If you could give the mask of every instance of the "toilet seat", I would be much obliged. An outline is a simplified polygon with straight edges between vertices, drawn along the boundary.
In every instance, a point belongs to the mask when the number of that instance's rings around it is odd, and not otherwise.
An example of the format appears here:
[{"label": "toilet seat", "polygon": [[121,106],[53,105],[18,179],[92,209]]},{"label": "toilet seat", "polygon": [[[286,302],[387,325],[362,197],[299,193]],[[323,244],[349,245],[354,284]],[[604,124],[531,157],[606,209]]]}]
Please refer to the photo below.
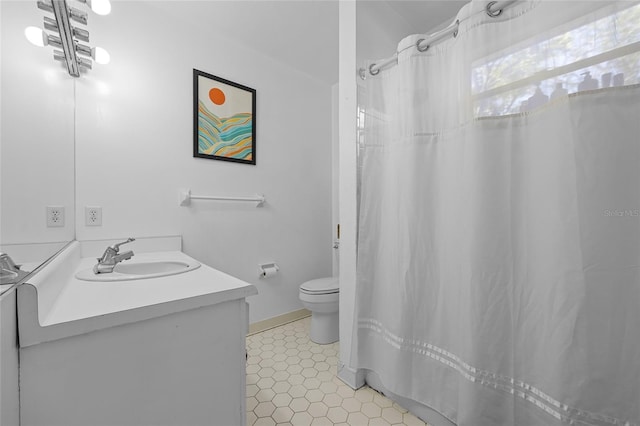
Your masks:
[{"label": "toilet seat", "polygon": [[339,282],[337,277],[331,277],[327,278],[322,278],[309,281],[303,283],[300,287],[300,292],[309,295],[319,295],[332,294],[339,293]]}]

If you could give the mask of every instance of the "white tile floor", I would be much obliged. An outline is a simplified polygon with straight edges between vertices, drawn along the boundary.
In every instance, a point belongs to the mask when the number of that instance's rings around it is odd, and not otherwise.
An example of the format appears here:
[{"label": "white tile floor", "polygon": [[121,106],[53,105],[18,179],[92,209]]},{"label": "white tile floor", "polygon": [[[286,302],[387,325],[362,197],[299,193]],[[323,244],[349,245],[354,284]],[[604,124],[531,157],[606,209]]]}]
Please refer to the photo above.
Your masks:
[{"label": "white tile floor", "polygon": [[362,426],[415,425],[427,426],[422,421],[395,403],[367,386],[354,391],[336,377],[339,348],[338,343],[327,345],[318,345],[308,340],[309,317],[301,320],[259,333],[247,337],[247,426],[286,425],[339,425]]}]

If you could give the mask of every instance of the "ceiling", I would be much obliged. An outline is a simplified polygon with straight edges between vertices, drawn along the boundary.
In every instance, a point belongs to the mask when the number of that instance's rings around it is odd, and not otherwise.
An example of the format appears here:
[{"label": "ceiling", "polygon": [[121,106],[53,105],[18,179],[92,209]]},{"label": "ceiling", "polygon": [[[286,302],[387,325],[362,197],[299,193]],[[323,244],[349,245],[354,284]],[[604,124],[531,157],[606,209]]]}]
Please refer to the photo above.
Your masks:
[{"label": "ceiling", "polygon": [[464,1],[452,0],[442,0],[438,1],[430,0],[386,0],[385,2],[409,24],[412,34],[421,33],[429,33],[452,22],[458,12],[469,0]]},{"label": "ceiling", "polygon": [[[205,29],[213,25],[235,40],[328,84],[337,83],[338,76],[338,1],[334,0],[225,0],[176,0],[171,1],[153,1],[153,5],[194,26]],[[377,10],[393,11],[397,16],[380,16],[380,21],[391,20],[406,27],[407,34],[428,32],[453,18],[465,1],[445,0],[358,0],[358,4],[373,2],[385,7]]]}]

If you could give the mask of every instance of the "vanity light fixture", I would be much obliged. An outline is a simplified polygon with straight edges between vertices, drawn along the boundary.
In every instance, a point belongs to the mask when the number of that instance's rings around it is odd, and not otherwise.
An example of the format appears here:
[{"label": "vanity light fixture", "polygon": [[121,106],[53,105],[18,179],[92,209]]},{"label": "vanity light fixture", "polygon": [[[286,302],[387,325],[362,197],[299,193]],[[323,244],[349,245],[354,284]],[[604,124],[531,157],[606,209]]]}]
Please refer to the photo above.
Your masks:
[{"label": "vanity light fixture", "polygon": [[28,26],[24,31],[26,39],[34,45],[40,47],[44,47],[47,43],[45,36],[47,34],[40,28],[32,26]]},{"label": "vanity light fixture", "polygon": [[104,49],[100,47],[95,47],[91,49],[91,55],[95,62],[99,64],[108,64],[110,61],[110,54]]},{"label": "vanity light fixture", "polygon": [[[70,75],[74,77],[79,77],[81,68],[92,69],[92,59],[98,64],[107,64],[111,58],[105,49],[98,47],[93,48],[80,42],[89,42],[89,31],[75,24],[87,25],[88,19],[87,12],[68,6],[66,0],[37,0],[37,8],[53,14],[53,18],[44,16],[44,29],[58,35],[52,35],[37,27],[28,27],[25,31],[25,35],[32,44],[42,47],[48,45],[54,46],[54,59],[64,62]],[[110,0],[77,0],[90,6],[95,13],[103,15],[108,14],[111,9]]]},{"label": "vanity light fixture", "polygon": [[93,12],[99,15],[108,15],[111,11],[111,4],[109,0],[77,0],[86,4],[91,8]]}]

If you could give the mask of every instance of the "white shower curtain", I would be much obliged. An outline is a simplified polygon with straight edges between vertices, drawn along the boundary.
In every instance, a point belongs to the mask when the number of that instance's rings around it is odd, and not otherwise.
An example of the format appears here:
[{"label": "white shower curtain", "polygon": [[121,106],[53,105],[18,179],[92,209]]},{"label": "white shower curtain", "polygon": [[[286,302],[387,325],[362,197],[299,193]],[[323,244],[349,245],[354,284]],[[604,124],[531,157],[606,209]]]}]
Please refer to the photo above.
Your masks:
[{"label": "white shower curtain", "polygon": [[363,124],[359,152],[359,212],[356,334],[358,367],[375,371],[388,390],[431,407],[460,426],[640,425],[640,84],[640,6],[630,2],[518,2],[494,19],[482,12],[487,2],[474,1],[461,10],[458,36],[420,53],[414,46],[422,36],[411,36],[400,42],[398,64],[365,79],[360,105]]}]

